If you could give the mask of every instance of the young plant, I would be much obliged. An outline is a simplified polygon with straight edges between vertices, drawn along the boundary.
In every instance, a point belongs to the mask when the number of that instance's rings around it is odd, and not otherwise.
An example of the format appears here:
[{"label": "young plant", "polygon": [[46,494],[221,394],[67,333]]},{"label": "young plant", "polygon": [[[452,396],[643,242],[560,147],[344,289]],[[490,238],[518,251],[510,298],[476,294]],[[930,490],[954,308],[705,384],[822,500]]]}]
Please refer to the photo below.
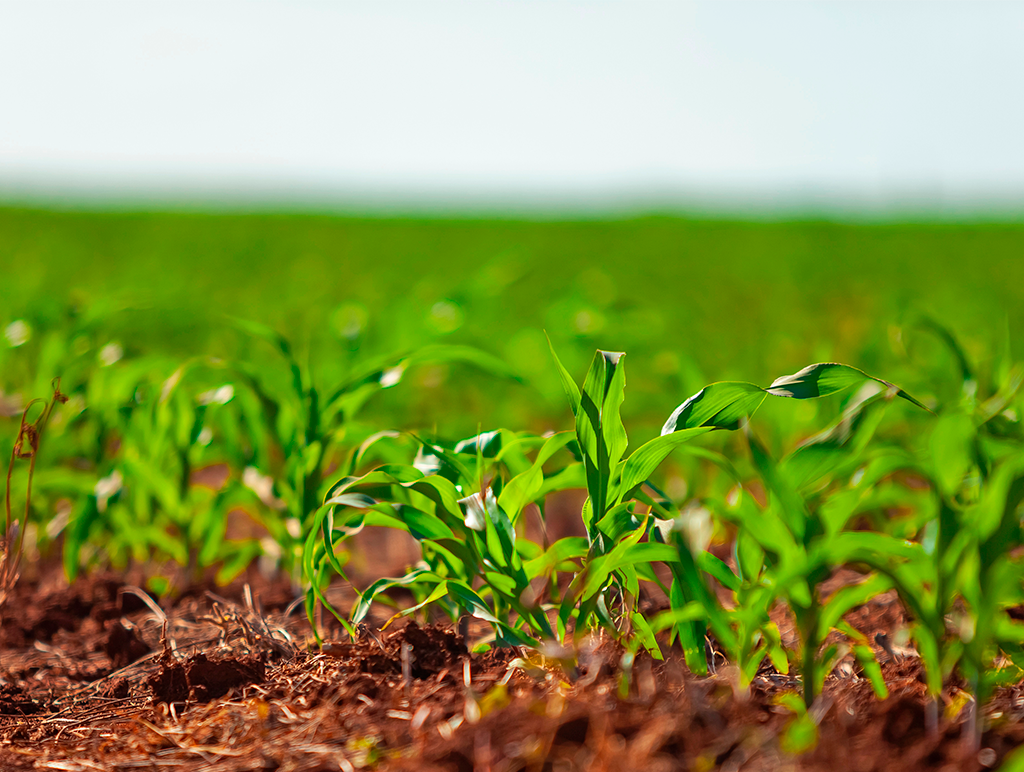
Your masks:
[{"label": "young plant", "polygon": [[[350,431],[352,420],[365,403],[375,394],[399,383],[408,369],[427,364],[462,362],[505,377],[514,377],[501,360],[467,346],[431,345],[404,355],[356,364],[347,377],[329,388],[315,382],[311,366],[300,363],[290,343],[284,336],[265,326],[254,322],[235,320],[236,326],[247,334],[270,344],[283,360],[287,370],[237,361],[231,365],[257,400],[258,409],[246,411],[251,434],[270,440],[252,439],[252,452],[246,462],[256,474],[272,477],[274,494],[282,501],[294,533],[309,533],[311,520],[326,496],[325,471],[336,461],[343,446],[355,447],[374,434],[373,430]],[[286,561],[294,545],[284,544]],[[281,462],[273,461],[272,450],[280,453]]]},{"label": "young plant", "polygon": [[[505,481],[500,473],[484,481],[484,446],[495,445],[500,432],[472,438],[475,457],[429,445],[436,462],[429,476],[411,467],[388,467],[338,483],[316,514],[307,538],[303,563],[308,583],[307,610],[311,616],[316,602],[327,603],[322,591],[330,572],[344,573],[336,557],[337,542],[352,530],[368,524],[392,525],[412,532],[422,545],[426,565],[397,580],[380,580],[366,592],[345,625],[351,631],[378,593],[395,585],[426,586],[413,610],[432,603],[446,606],[453,615],[469,612],[493,623],[500,643],[534,642],[554,635],[544,606],[523,602],[527,591],[544,569],[578,568],[557,606],[557,633],[563,638],[571,622],[578,635],[596,625],[628,640],[639,640],[656,656],[655,627],[636,610],[641,581],[659,582],[651,564],[664,561],[673,573],[672,611],[657,624],[672,627],[682,644],[691,671],[706,673],[705,632],[709,625],[730,651],[737,652],[749,671],[769,649],[777,657],[781,647],[766,614],[776,599],[786,599],[795,610],[804,640],[805,701],[812,703],[825,671],[817,652],[828,631],[843,627],[842,614],[888,587],[877,578],[821,603],[814,590],[830,568],[856,558],[862,550],[880,545],[822,522],[797,494],[792,481],[780,475],[760,444],[752,438],[752,454],[775,502],[759,523],[741,522],[753,532],[743,535],[742,579],[708,552],[692,549],[678,527],[664,531],[653,514],[672,515],[642,489],[648,477],[679,445],[716,429],[736,429],[769,395],[802,399],[828,395],[864,382],[884,385],[877,398],[864,398],[858,416],[847,415],[844,438],[857,437],[856,447],[864,447],[863,433],[849,431],[852,423],[873,429],[877,422],[866,420],[869,405],[897,395],[920,405],[904,391],[841,364],[824,363],[778,380],[767,389],[744,383],[711,384],[680,405],[659,435],[626,457],[627,437],[620,413],[626,385],[623,354],[598,351],[581,390],[554,357],[575,421],[575,432],[549,437],[532,465]],[[515,533],[523,505],[540,498],[545,488],[543,467],[552,454],[575,439],[589,496],[582,513],[588,539],[558,542],[542,554]],[[749,618],[730,618],[707,587],[706,573],[757,602]],[[832,465],[795,465],[794,479],[816,479],[847,460],[838,452]],[[854,650],[869,671],[874,659],[853,630],[847,633],[855,638]],[[758,649],[756,635],[766,640]]]},{"label": "young plant", "polygon": [[[545,475],[544,466],[574,439],[569,432],[543,438],[498,430],[463,441],[450,450],[431,443],[417,466],[389,465],[359,477],[342,480],[332,488],[324,505],[316,512],[302,561],[308,585],[307,611],[312,618],[316,601],[325,605],[350,631],[366,617],[372,601],[387,589],[397,586],[413,587],[421,602],[401,613],[411,613],[428,604],[440,605],[455,620],[467,614],[487,620],[494,627],[499,644],[537,643],[538,638],[554,636],[541,602],[543,587],[554,571],[586,552],[585,540],[566,537],[545,549],[516,532],[526,506],[558,488],[578,484],[579,476],[572,474],[574,463]],[[364,591],[348,622],[330,607],[320,589],[333,572],[345,576],[335,552],[343,539],[367,525],[383,525],[405,530],[420,541],[423,564],[405,577],[379,580]]]},{"label": "young plant", "polygon": [[[717,638],[740,668],[741,684],[748,684],[766,654],[780,667],[786,668],[778,634],[768,615],[777,601],[785,600],[794,613],[801,636],[804,700],[809,707],[819,692],[833,652],[818,653],[825,638],[847,612],[888,587],[877,577],[837,593],[823,605],[816,586],[836,568],[868,549],[901,551],[899,541],[882,536],[843,533],[846,520],[833,514],[800,491],[828,476],[861,463],[855,451],[864,448],[878,421],[869,418],[869,410],[896,396],[921,405],[899,388],[845,365],[828,363],[809,366],[795,375],[779,378],[767,390],[749,383],[714,383],[677,408],[663,429],[663,436],[700,426],[735,430],[770,396],[801,399],[823,397],[857,385],[870,385],[873,395],[857,401],[835,427],[799,449],[780,466],[750,431],[746,432],[753,462],[767,492],[767,504],[760,508],[752,496],[740,494],[733,505],[720,506],[718,511],[737,525],[736,558],[739,576],[713,555],[692,551],[677,529],[673,536],[691,593],[701,580],[697,567],[735,593],[736,609],[724,615],[714,599],[705,607]],[[879,692],[885,690],[869,647],[857,640],[852,648]],[[693,601],[681,580],[670,596],[677,607]],[[721,466],[738,478],[731,464],[722,459]]]},{"label": "young plant", "polygon": [[238,418],[231,405],[235,393],[228,384],[196,394],[189,377],[203,368],[194,360],[176,369],[170,377],[158,381],[148,373],[131,389],[132,399],[116,412],[117,453],[105,465],[105,475],[79,505],[65,532],[64,558],[66,574],[72,579],[81,567],[83,550],[88,543],[102,541],[107,558],[122,566],[130,559],[143,563],[156,559],[170,559],[186,569],[190,579],[196,579],[201,568],[220,564],[219,579],[226,582],[242,570],[262,551],[258,539],[225,540],[228,512],[236,508],[253,509],[260,504],[256,494],[229,472],[223,483],[215,487],[194,483],[193,473],[207,463],[224,462],[224,447]]},{"label": "young plant", "polygon": [[[933,322],[928,326],[953,352],[960,374],[959,393],[942,407],[922,458],[902,466],[928,482],[931,501],[921,508],[919,541],[908,546],[909,552],[898,560],[884,554],[866,556],[865,561],[889,577],[914,619],[913,635],[924,665],[930,700],[928,714],[930,728],[937,732],[939,704],[945,679],[959,666],[974,698],[967,727],[973,743],[979,743],[982,727],[977,714],[998,684],[1017,680],[1024,665],[1024,626],[1014,621],[1006,610],[1023,602],[1024,563],[1017,553],[1024,542],[1020,511],[1024,496],[1024,459],[1018,395],[1024,371],[1001,356],[989,379],[979,375],[953,335]],[[1009,666],[997,666],[1000,652],[1009,656]],[[953,620],[953,635],[947,621]]]},{"label": "young plant", "polygon": [[[710,426],[685,427],[651,440],[624,459],[628,440],[620,415],[625,386],[624,353],[597,351],[581,391],[552,350],[552,354],[576,422],[575,433],[585,467],[588,496],[581,515],[590,541],[583,568],[564,595],[558,614],[559,633],[563,637],[571,618],[578,635],[591,626],[591,619],[614,633],[623,625],[638,624],[642,637],[654,641],[641,616],[636,613],[640,579],[656,580],[649,564],[668,561],[678,575],[676,549],[651,538],[655,518],[637,509],[643,502],[637,499],[641,486],[675,447],[714,429]],[[705,621],[698,619],[676,623],[690,669],[705,673],[704,642]],[[704,600],[700,589],[676,576],[676,585],[686,601]],[[622,600],[617,615],[610,606],[615,596]]]},{"label": "young plant", "polygon": [[[986,702],[995,686],[1017,680],[1024,665],[1024,626],[1011,619],[1007,610],[1024,602],[1024,562],[1017,553],[1024,542],[1020,511],[1024,496],[1024,454],[1017,452],[994,458],[988,454],[977,427],[962,414],[952,412],[941,416],[931,439],[932,461],[930,478],[938,516],[925,524],[920,542],[909,546],[902,560],[893,560],[882,554],[868,556],[865,560],[889,577],[916,622],[913,633],[923,662],[931,701],[928,716],[932,729],[937,728],[938,704],[945,679],[958,666],[974,699],[968,730],[974,744],[979,741],[982,728],[977,721],[977,708]],[[1010,667],[995,665],[1001,651],[1011,658]],[[947,620],[953,620],[955,630],[951,636]]]}]

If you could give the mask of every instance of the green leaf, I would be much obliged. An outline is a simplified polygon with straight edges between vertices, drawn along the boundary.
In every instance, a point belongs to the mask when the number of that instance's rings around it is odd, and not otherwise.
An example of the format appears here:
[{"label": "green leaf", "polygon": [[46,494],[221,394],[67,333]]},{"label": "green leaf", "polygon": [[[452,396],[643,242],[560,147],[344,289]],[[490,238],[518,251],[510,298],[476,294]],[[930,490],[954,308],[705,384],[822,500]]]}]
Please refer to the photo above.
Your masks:
[{"label": "green leaf", "polygon": [[805,753],[816,747],[818,740],[818,728],[814,721],[808,713],[802,701],[795,693],[785,693],[777,696],[776,701],[792,711],[795,715],[785,727],[782,732],[780,739],[780,747],[786,754],[797,755]]},{"label": "green leaf", "polygon": [[939,644],[932,632],[925,624],[919,623],[912,627],[912,635],[924,666],[925,676],[929,694],[936,700],[942,692],[943,680],[942,662]]},{"label": "green leaf", "polygon": [[514,523],[525,506],[538,498],[544,481],[543,465],[557,452],[575,439],[574,432],[566,431],[558,433],[547,439],[528,470],[511,479],[504,488],[498,499],[499,506],[510,515]]},{"label": "green leaf", "polygon": [[800,399],[824,397],[862,383],[871,377],[857,369],[846,365],[834,363],[820,363],[807,366],[795,374],[777,378],[768,389],[772,395]]},{"label": "green leaf", "polygon": [[974,529],[981,543],[981,559],[987,565],[992,565],[998,557],[1018,546],[1021,539],[1020,520],[1018,514],[1018,508],[1024,496],[1024,455],[1001,463],[989,480],[989,485],[971,518]]},{"label": "green leaf", "polygon": [[853,649],[854,655],[860,664],[864,674],[868,679],[877,698],[881,700],[887,698],[889,693],[883,677],[881,669],[873,651],[869,646],[862,644],[854,644]]},{"label": "green leaf", "polygon": [[[708,587],[696,563],[689,545],[682,531],[672,530],[668,537],[677,554],[677,560],[668,564],[674,578],[669,600],[673,607],[678,608],[691,601],[699,602],[706,614],[708,622],[716,636],[727,650],[735,650],[736,639],[728,614]],[[706,672],[707,665],[704,652],[704,624],[695,622],[688,626],[682,625],[675,629],[680,635],[688,667],[695,673]]]},{"label": "green leaf", "polygon": [[421,581],[442,583],[441,578],[427,569],[414,569],[406,576],[395,578],[381,578],[372,583],[360,596],[351,614],[351,620],[353,624],[357,624],[365,618],[370,609],[372,602],[376,596],[388,589],[399,586],[407,586]]},{"label": "green leaf", "polygon": [[625,379],[621,353],[597,351],[585,381],[576,418],[576,435],[586,463],[588,487],[596,520],[601,520],[610,504],[609,495],[611,477],[628,443],[619,411],[623,399]]},{"label": "green leaf", "polygon": [[502,448],[502,435],[500,429],[481,433],[472,437],[459,441],[454,448],[454,453],[475,454],[479,451],[484,458],[495,458]]},{"label": "green leaf", "polygon": [[953,413],[940,416],[933,429],[929,444],[935,472],[935,479],[941,493],[948,498],[960,488],[964,477],[973,464],[973,449],[975,434],[974,424],[970,416],[962,413]]},{"label": "green leaf", "polygon": [[232,554],[225,559],[215,576],[217,583],[221,585],[226,585],[235,580],[259,555],[261,551],[259,543],[255,542],[246,542],[234,550]]},{"label": "green leaf", "polygon": [[614,544],[623,536],[634,531],[642,525],[643,521],[642,516],[638,517],[629,510],[630,502],[623,502],[613,507],[597,524],[597,528],[608,537],[610,543]]},{"label": "green leaf", "polygon": [[652,618],[649,625],[652,632],[656,634],[664,630],[682,623],[705,619],[708,614],[699,602],[692,601],[679,608],[675,608],[660,612]]},{"label": "green leaf", "polygon": [[459,363],[472,365],[484,372],[513,380],[519,382],[523,381],[514,370],[503,360],[474,347],[465,345],[435,344],[419,347],[404,359],[407,366],[431,364]]},{"label": "green leaf", "polygon": [[518,595],[517,588],[517,582],[513,577],[492,571],[486,571],[483,573],[484,581],[493,589],[505,595],[516,597]]},{"label": "green leaf", "polygon": [[628,440],[620,412],[624,397],[625,382],[624,353],[601,351],[600,354],[605,362],[605,379],[604,398],[601,411],[602,429],[610,463],[612,469],[625,452],[628,445]]},{"label": "green leaf", "polygon": [[321,603],[346,629],[350,636],[354,635],[354,630],[347,620],[340,616],[324,595],[322,588],[330,579],[323,566],[324,560],[337,573],[344,577],[344,572],[336,558],[330,528],[324,528],[329,523],[328,518],[333,509],[333,505],[326,505],[318,508],[313,515],[311,527],[303,547],[302,562],[303,575],[309,587],[306,604],[307,616],[314,631],[314,635],[319,641],[319,634],[315,622],[314,613],[316,601]]},{"label": "green leaf", "polygon": [[515,645],[536,646],[537,642],[533,638],[498,618],[482,598],[471,588],[463,582],[454,580],[448,580],[449,596],[463,609],[469,612],[472,616],[490,622],[497,630],[502,640],[508,644]]},{"label": "green leaf", "polygon": [[560,378],[560,380],[571,408],[574,416],[579,414],[581,398],[580,391],[574,380],[562,363],[555,352],[549,336],[545,334],[547,338],[550,351]]},{"label": "green leaf", "polygon": [[747,655],[745,659],[740,661],[739,668],[741,677],[740,681],[742,688],[747,689],[753,681],[767,653],[767,645],[763,642],[754,647]]},{"label": "green leaf", "polygon": [[363,509],[371,507],[378,504],[373,498],[361,493],[353,493],[339,494],[325,500],[323,506],[332,505]]},{"label": "green leaf", "polygon": [[393,616],[382,628],[387,626],[396,618],[412,615],[421,609],[431,604],[436,602],[448,594],[448,585],[447,581],[440,581],[437,585],[423,601],[411,607],[404,609]]},{"label": "green leaf", "polygon": [[661,435],[667,435],[682,430],[700,427],[707,427],[733,430],[737,428],[741,421],[753,414],[766,398],[766,392],[756,385],[743,382],[720,382],[706,386],[675,409],[662,428]]},{"label": "green leaf", "polygon": [[965,383],[974,379],[972,368],[964,350],[954,334],[945,326],[930,317],[923,317],[918,322],[916,326],[921,329],[932,333],[946,346],[956,359],[960,370],[961,380]]},{"label": "green leaf", "polygon": [[768,655],[770,660],[779,672],[785,675],[789,674],[789,661],[787,653],[782,643],[781,634],[776,624],[772,622],[767,622],[761,626],[761,631],[765,641]]},{"label": "green leaf", "polygon": [[166,474],[147,458],[142,458],[136,453],[126,454],[122,461],[125,480],[147,490],[159,503],[166,513],[177,520],[182,504],[180,496],[180,488],[176,481]]},{"label": "green leaf", "polygon": [[268,326],[249,320],[229,316],[228,318],[234,325],[239,330],[270,343],[285,359],[288,363],[292,374],[292,387],[296,395],[303,395],[305,391],[303,374],[295,358],[289,341],[282,335]]},{"label": "green leaf", "polygon": [[875,567],[886,560],[896,559],[920,562],[926,556],[923,547],[918,543],[896,538],[887,534],[870,532],[842,532],[833,536],[826,541],[815,545],[816,555],[812,556],[812,560],[822,559],[834,565],[838,565],[845,562],[863,562]]},{"label": "green leaf", "polygon": [[845,614],[891,588],[892,584],[888,577],[876,574],[862,582],[844,587],[831,595],[821,610],[817,632],[818,640],[824,640],[832,628],[836,627]]},{"label": "green leaf", "polygon": [[435,474],[448,480],[452,483],[459,486],[469,486],[475,483],[477,477],[464,462],[464,458],[457,453],[431,442],[412,435],[422,445],[425,452],[417,457],[415,465],[420,471],[428,475]]},{"label": "green leaf", "polygon": [[[433,514],[412,506],[402,506],[395,513],[397,517],[412,536],[419,541],[430,540],[456,539],[455,534],[442,520]],[[368,521],[367,524],[371,525],[376,524]]]},{"label": "green leaf", "polygon": [[33,476],[33,490],[40,492],[44,491],[77,497],[92,495],[96,485],[96,476],[93,472],[57,467],[37,468]]},{"label": "green leaf", "polygon": [[838,363],[820,363],[806,367],[794,374],[777,378],[766,391],[775,396],[803,399],[827,396],[870,380],[881,384],[894,394],[929,412],[932,412],[916,399],[890,382],[871,376],[856,368]]},{"label": "green leaf", "polygon": [[63,564],[66,576],[69,582],[76,578],[81,566],[81,551],[87,540],[92,526],[99,518],[100,514],[97,507],[97,500],[95,495],[88,495],[75,508],[71,516],[70,521],[64,532]]},{"label": "green leaf", "polygon": [[751,532],[749,527],[745,526],[739,529],[734,545],[734,552],[738,571],[741,579],[749,583],[756,581],[760,576],[764,566],[765,550]]},{"label": "green leaf", "polygon": [[487,604],[474,590],[464,583],[457,581],[450,581],[449,584],[451,597],[475,617],[494,624],[500,623],[498,619]]},{"label": "green leaf", "polygon": [[553,544],[543,553],[536,558],[525,562],[523,568],[530,581],[539,576],[545,576],[565,561],[578,559],[586,556],[589,549],[587,540],[583,537],[564,537]]},{"label": "green leaf", "polygon": [[[861,463],[861,458],[871,438],[881,422],[888,402],[876,383],[869,382],[860,388],[849,404],[844,409],[842,416],[828,429],[805,441],[780,463],[780,467],[793,486],[799,489],[811,487],[819,488],[828,476],[835,478],[849,473]],[[864,392],[873,392],[866,396]]]},{"label": "green leaf", "polygon": [[664,657],[657,642],[653,631],[644,616],[638,612],[631,613],[631,620],[636,633],[634,641],[630,643],[630,649],[635,649],[637,642],[641,643],[655,661],[662,661]]},{"label": "green leaf", "polygon": [[330,417],[342,411],[350,415],[356,412],[373,394],[397,384],[410,367],[426,364],[463,363],[473,365],[486,372],[518,381],[522,380],[500,359],[470,346],[437,344],[422,347],[416,351],[383,357],[364,365],[334,387],[324,405],[324,415]]},{"label": "green leaf", "polygon": [[770,509],[778,513],[795,540],[799,543],[805,542],[810,535],[808,531],[812,518],[804,500],[780,473],[773,457],[752,432],[748,436],[751,457],[758,472],[771,495]]},{"label": "green leaf", "polygon": [[612,572],[638,562],[672,562],[678,558],[676,550],[670,545],[648,542],[636,544],[622,543],[606,555],[597,558],[591,561],[585,570],[583,587],[579,598],[585,600],[590,597],[602,587]]},{"label": "green leaf", "polygon": [[727,564],[709,552],[705,551],[696,556],[696,561],[698,568],[713,577],[729,590],[736,591],[740,589],[740,580]]},{"label": "green leaf", "polygon": [[629,456],[625,463],[617,493],[617,497],[624,497],[636,486],[644,482],[676,447],[694,438],[713,430],[715,427],[695,427],[665,434],[646,443]]}]

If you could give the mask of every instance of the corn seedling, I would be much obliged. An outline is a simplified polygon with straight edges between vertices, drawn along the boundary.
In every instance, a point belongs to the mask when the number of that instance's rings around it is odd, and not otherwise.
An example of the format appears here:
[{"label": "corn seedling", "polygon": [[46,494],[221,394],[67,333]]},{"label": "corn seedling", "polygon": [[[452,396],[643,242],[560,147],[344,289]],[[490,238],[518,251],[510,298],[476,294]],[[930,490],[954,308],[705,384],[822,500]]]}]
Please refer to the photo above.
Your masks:
[{"label": "corn seedling", "polygon": [[[193,483],[193,473],[206,464],[223,462],[223,435],[229,436],[239,417],[231,404],[235,393],[229,385],[203,391],[186,389],[191,374],[202,369],[196,361],[177,368],[171,376],[161,381],[146,376],[132,388],[132,397],[116,413],[117,454],[94,489],[80,504],[66,528],[64,555],[66,573],[72,578],[79,570],[82,550],[88,542],[103,541],[107,558],[120,566],[129,561],[173,560],[196,579],[200,570],[219,563],[219,578],[225,582],[245,568],[262,550],[257,539],[225,540],[229,510],[236,509],[254,510],[260,503],[256,494],[230,473],[217,487]],[[213,443],[216,434],[222,442]]]},{"label": "corn seedling", "polygon": [[311,617],[315,601],[327,604],[319,588],[329,575],[325,568],[345,576],[335,556],[338,543],[366,525],[384,525],[407,531],[420,541],[424,565],[404,577],[379,580],[365,590],[349,621],[339,618],[350,630],[365,617],[372,600],[393,586],[415,587],[422,601],[404,613],[412,613],[429,604],[441,605],[454,620],[468,614],[491,622],[500,643],[537,643],[537,637],[552,637],[552,630],[541,604],[541,590],[553,572],[585,553],[585,541],[566,537],[546,549],[516,533],[526,507],[551,491],[579,481],[572,473],[575,463],[545,474],[544,466],[574,439],[569,432],[546,438],[495,430],[469,439],[448,450],[434,443],[425,446],[419,465],[392,465],[335,484],[314,519],[314,526],[307,538],[303,562],[308,583],[307,610]]},{"label": "corn seedling", "polygon": [[[802,399],[832,394],[859,383],[882,383],[886,395],[917,401],[897,388],[841,364],[815,365],[765,388],[739,383],[712,384],[681,405],[668,419],[661,435],[624,458],[627,438],[619,413],[625,386],[623,355],[598,351],[581,390],[554,357],[576,424],[575,431],[548,438],[531,464],[505,483],[500,473],[483,482],[486,455],[498,458],[501,434],[480,435],[454,451],[429,446],[436,461],[428,476],[414,467],[387,467],[335,485],[307,538],[304,564],[310,587],[306,607],[311,616],[316,602],[326,603],[322,590],[329,569],[344,575],[336,556],[336,540],[369,523],[406,529],[420,540],[426,564],[405,577],[381,580],[366,590],[347,627],[362,619],[375,595],[395,585],[427,585],[413,611],[430,604],[446,606],[451,614],[470,613],[493,623],[499,643],[522,643],[554,635],[545,607],[523,603],[528,587],[552,570],[570,569],[576,574],[556,605],[558,637],[564,637],[571,622],[578,635],[597,624],[628,640],[639,640],[656,656],[661,656],[654,638],[657,626],[669,626],[682,643],[688,664],[696,672],[707,672],[703,635],[708,623],[730,650],[737,650],[736,626],[709,591],[703,575],[711,574],[739,591],[741,581],[720,560],[688,544],[678,528],[665,530],[657,525],[673,515],[643,489],[648,478],[675,448],[714,429],[736,429],[769,395]],[[582,459],[582,477],[589,495],[582,512],[587,539],[564,539],[542,552],[515,532],[523,506],[547,493],[543,465],[562,447],[572,447]],[[810,539],[807,511],[790,516],[773,512],[786,560],[783,572],[810,593],[804,572],[825,567],[808,563],[810,547],[785,529],[786,517],[804,517],[792,530]],[[641,581],[659,582],[653,563],[667,563],[673,575],[673,611],[654,626],[636,610]],[[810,599],[801,608],[807,651],[817,652],[820,618],[830,619],[826,633],[865,591],[878,592],[877,582],[833,601],[824,612]],[[812,702],[819,671],[816,652],[805,668],[807,703]],[[760,603],[764,614],[778,596],[767,593]],[[551,477],[568,483],[570,466]],[[753,582],[767,578],[747,566]],[[780,498],[791,507],[794,497],[786,490]],[[757,634],[771,629],[757,617]],[[771,468],[761,459],[762,472],[771,476]],[[815,544],[815,555],[828,551]],[[752,649],[743,658],[756,659]]]},{"label": "corn seedling", "polygon": [[[708,609],[715,634],[739,669],[742,687],[749,683],[766,654],[783,672],[789,668],[776,630],[768,613],[778,600],[785,600],[795,615],[803,646],[801,660],[805,703],[810,707],[829,668],[832,650],[819,657],[821,642],[847,611],[887,588],[877,578],[842,591],[822,606],[816,587],[834,568],[853,558],[862,548],[859,535],[841,533],[846,520],[803,491],[821,488],[823,479],[861,463],[859,457],[878,422],[872,416],[885,398],[899,397],[920,404],[900,389],[845,365],[830,363],[811,366],[794,375],[778,379],[767,389],[744,383],[712,384],[678,409],[663,429],[664,434],[703,423],[731,430],[758,408],[767,396],[803,399],[827,396],[855,386],[867,387],[868,397],[855,399],[838,423],[794,452],[783,464],[776,464],[762,444],[747,430],[752,459],[768,495],[764,508],[738,487],[733,505],[720,502],[716,509],[737,527],[735,555],[738,575],[711,554],[697,555],[703,570],[735,593],[735,608],[723,620],[721,611]],[[885,690],[869,648],[857,641],[853,648],[878,692]],[[738,477],[731,463],[712,454],[706,454],[734,477]],[[675,603],[689,601],[682,586],[672,588]],[[688,550],[677,534],[676,541],[684,565],[689,563]],[[896,541],[886,541],[874,547],[898,548]],[[691,587],[697,575],[692,565],[688,571]]]},{"label": "corn seedling", "polygon": [[[256,398],[259,409],[247,413],[252,432],[270,440],[252,443],[253,451],[247,463],[257,474],[272,477],[274,495],[279,498],[292,525],[288,533],[308,533],[310,522],[327,492],[323,474],[329,465],[337,462],[342,446],[358,447],[376,433],[372,430],[359,433],[351,428],[352,420],[367,401],[377,393],[397,385],[409,369],[426,364],[461,362],[507,377],[512,377],[507,367],[499,360],[472,347],[439,345],[427,346],[408,354],[355,365],[347,377],[329,388],[315,383],[312,366],[301,364],[290,342],[283,336],[269,328],[249,321],[235,320],[236,326],[246,333],[271,345],[286,365],[286,371],[275,367],[260,367],[249,363],[235,362],[230,365],[239,375],[244,385]],[[271,447],[282,456],[281,468],[272,460]],[[288,557],[294,550],[294,545],[285,543],[283,552]],[[349,455],[349,473],[356,455]]]},{"label": "corn seedling", "polygon": [[[990,395],[981,399],[971,364],[948,332],[942,338],[958,352],[963,386],[959,400],[943,408],[929,439],[925,458],[913,465],[914,472],[925,477],[934,500],[921,527],[920,541],[898,560],[882,553],[865,556],[864,560],[889,577],[915,620],[914,636],[924,664],[930,696],[929,722],[933,730],[937,728],[938,704],[945,680],[957,666],[967,681],[975,702],[968,721],[973,743],[978,744],[982,728],[977,720],[977,706],[984,704],[995,686],[1018,680],[1024,664],[1024,627],[1011,618],[1006,610],[1023,602],[1024,563],[1015,552],[1024,541],[1021,529],[1021,505],[1024,500],[1024,458],[1019,449],[1021,430],[1017,412],[1009,408],[1021,385],[1020,368],[1004,367]],[[999,665],[1000,653],[1010,659]]]}]

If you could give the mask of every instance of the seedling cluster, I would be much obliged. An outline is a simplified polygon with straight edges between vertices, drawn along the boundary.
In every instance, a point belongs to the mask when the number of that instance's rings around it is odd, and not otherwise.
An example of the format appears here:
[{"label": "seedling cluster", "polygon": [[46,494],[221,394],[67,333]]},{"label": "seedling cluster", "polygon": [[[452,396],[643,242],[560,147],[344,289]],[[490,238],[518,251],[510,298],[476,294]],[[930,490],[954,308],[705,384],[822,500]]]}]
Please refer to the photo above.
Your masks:
[{"label": "seedling cluster", "polygon": [[[1024,371],[1001,359],[982,379],[948,333],[942,335],[961,363],[960,380],[947,398],[925,404],[897,386],[844,364],[817,363],[763,387],[743,382],[712,382],[671,410],[658,436],[631,448],[620,410],[626,395],[625,354],[597,351],[581,387],[551,351],[569,408],[564,430],[540,434],[503,427],[451,442],[441,427],[413,433],[358,420],[366,402],[418,366],[457,362],[503,377],[512,375],[500,361],[470,347],[437,345],[371,362],[355,362],[340,382],[321,384],[283,336],[251,322],[232,322],[246,337],[271,345],[279,365],[199,358],[180,363],[108,351],[97,366],[75,347],[84,330],[52,338],[38,369],[59,362],[64,385],[32,420],[26,407],[8,471],[3,590],[13,582],[27,533],[37,550],[59,541],[70,579],[84,566],[150,564],[156,589],[166,589],[174,571],[193,578],[212,567],[227,581],[258,559],[292,574],[305,590],[305,608],[317,631],[318,608],[327,609],[352,636],[395,587],[411,591],[414,601],[394,616],[443,614],[456,624],[475,616],[493,630],[478,646],[570,646],[597,630],[622,643],[624,679],[640,650],[659,660],[676,644],[693,674],[707,675],[715,650],[724,654],[740,692],[765,668],[800,675],[802,693],[784,701],[795,713],[790,745],[798,750],[813,741],[812,709],[837,661],[850,654],[881,699],[888,691],[871,641],[845,617],[882,593],[895,592],[913,620],[909,641],[923,660],[935,725],[943,692],[953,678],[962,679],[973,702],[971,732],[980,732],[977,706],[1024,675],[1024,627],[1011,611],[1024,604],[1024,438],[1018,394]],[[350,538],[368,525],[405,531],[418,542],[422,560],[407,572],[362,586],[351,609],[336,608],[327,595],[331,582],[345,575]],[[831,399],[840,407],[834,421],[796,443],[761,418],[759,409],[770,400],[781,414],[799,401]],[[586,489],[577,534],[549,541],[544,524],[548,504],[563,491]],[[670,497],[661,471],[668,462],[670,475],[693,474],[687,493]],[[777,623],[780,608],[791,616],[800,644],[787,647]],[[252,533],[231,533],[230,523],[241,511],[260,521]],[[823,589],[840,571],[854,578],[836,591]],[[646,613],[651,598],[660,598],[663,611]]]}]

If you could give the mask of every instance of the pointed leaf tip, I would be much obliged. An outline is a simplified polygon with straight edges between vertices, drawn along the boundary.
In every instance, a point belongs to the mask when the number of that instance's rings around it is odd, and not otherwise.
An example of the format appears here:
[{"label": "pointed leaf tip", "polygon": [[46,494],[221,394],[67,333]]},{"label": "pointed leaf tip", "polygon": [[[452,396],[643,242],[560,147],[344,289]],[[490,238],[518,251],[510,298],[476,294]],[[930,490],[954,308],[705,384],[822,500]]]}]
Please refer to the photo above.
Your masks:
[{"label": "pointed leaf tip", "polygon": [[918,400],[891,382],[872,376],[857,368],[839,363],[830,362],[810,365],[794,374],[777,378],[766,391],[774,396],[799,399],[808,399],[828,396],[868,381],[873,381],[882,385],[892,394],[908,401],[927,412],[932,412]]},{"label": "pointed leaf tip", "polygon": [[550,338],[545,331],[545,336],[548,342],[550,352],[560,378],[561,383],[572,411],[575,416],[579,413],[581,398],[580,390],[570,374],[557,356]]}]

